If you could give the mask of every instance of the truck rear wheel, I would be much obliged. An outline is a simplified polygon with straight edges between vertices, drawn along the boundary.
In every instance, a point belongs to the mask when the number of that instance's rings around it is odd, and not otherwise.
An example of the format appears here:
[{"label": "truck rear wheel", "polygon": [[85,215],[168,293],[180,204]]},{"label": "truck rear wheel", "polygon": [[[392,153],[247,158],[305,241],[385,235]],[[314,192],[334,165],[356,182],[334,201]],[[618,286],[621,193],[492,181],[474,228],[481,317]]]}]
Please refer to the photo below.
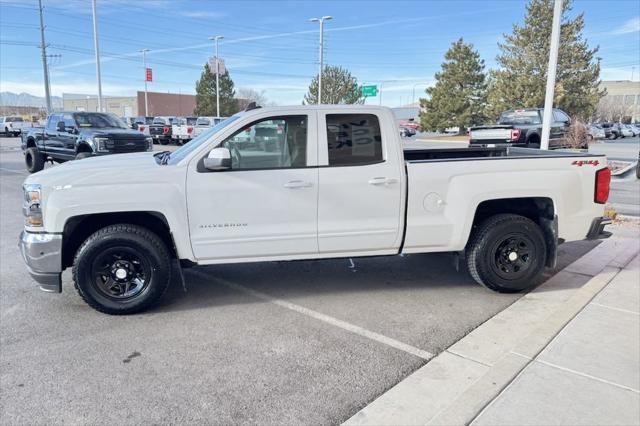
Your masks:
[{"label": "truck rear wheel", "polygon": [[509,293],[519,292],[536,286],[546,265],[546,245],[543,232],[535,222],[523,216],[512,214],[500,214],[491,217],[482,222],[473,233],[466,250],[466,256],[468,269],[471,275],[477,282],[490,289],[498,292]]},{"label": "truck rear wheel", "polygon": [[35,173],[40,171],[44,169],[45,158],[43,154],[38,151],[36,147],[31,147],[26,150],[25,155],[25,163],[27,170],[31,173]]},{"label": "truck rear wheel", "polygon": [[73,280],[78,293],[88,305],[101,312],[113,315],[123,315],[137,313],[155,306],[169,286],[171,271],[170,263],[171,259],[165,244],[157,235],[142,227],[129,224],[118,224],[105,227],[92,234],[80,247],[75,256],[73,268]]}]

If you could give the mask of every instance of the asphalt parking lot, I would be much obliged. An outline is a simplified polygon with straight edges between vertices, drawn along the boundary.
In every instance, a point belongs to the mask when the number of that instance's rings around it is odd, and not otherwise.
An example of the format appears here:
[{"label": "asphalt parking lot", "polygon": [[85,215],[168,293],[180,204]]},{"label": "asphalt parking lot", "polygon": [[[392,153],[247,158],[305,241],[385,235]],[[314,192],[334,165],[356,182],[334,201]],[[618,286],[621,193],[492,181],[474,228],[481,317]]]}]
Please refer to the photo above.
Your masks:
[{"label": "asphalt parking lot", "polygon": [[[177,277],[160,307],[148,313],[124,317],[103,316],[85,305],[75,291],[68,270],[63,276],[63,294],[41,293],[27,274],[17,248],[17,237],[22,227],[21,186],[26,174],[18,139],[0,138],[0,393],[2,424],[80,423],[87,424],[178,423],[339,424],[457,340],[521,297],[494,293],[478,286],[464,270],[456,272],[448,255],[414,255],[401,257],[227,265],[185,269],[186,293]],[[561,245],[558,271],[594,247],[598,243],[585,241]]]}]

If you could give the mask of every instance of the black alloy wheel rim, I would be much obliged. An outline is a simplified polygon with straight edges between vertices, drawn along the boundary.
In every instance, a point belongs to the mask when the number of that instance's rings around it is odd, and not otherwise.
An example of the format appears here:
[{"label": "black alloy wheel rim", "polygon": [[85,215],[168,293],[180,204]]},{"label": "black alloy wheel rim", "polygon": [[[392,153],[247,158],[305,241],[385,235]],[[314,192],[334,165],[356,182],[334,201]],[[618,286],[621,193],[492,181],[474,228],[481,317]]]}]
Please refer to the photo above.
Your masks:
[{"label": "black alloy wheel rim", "polygon": [[516,280],[520,279],[528,273],[535,261],[535,246],[532,240],[523,234],[511,234],[504,237],[497,242],[491,252],[493,255],[493,260],[491,265],[497,275],[506,280]]},{"label": "black alloy wheel rim", "polygon": [[121,301],[122,300],[130,299],[140,294],[147,288],[152,276],[152,269],[141,252],[134,248],[130,247],[112,247],[101,252],[95,259],[92,264],[91,273],[92,282],[97,290],[105,296],[112,299]]}]

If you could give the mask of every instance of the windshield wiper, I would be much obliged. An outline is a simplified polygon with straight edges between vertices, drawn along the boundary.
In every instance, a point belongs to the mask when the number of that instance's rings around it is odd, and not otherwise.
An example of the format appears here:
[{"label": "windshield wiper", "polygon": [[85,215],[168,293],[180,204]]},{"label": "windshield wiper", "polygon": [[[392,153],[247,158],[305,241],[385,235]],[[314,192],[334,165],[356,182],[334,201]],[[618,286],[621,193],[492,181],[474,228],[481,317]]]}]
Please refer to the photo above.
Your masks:
[{"label": "windshield wiper", "polygon": [[171,151],[163,151],[155,154],[154,155],[160,165],[166,165],[168,161],[170,158]]}]

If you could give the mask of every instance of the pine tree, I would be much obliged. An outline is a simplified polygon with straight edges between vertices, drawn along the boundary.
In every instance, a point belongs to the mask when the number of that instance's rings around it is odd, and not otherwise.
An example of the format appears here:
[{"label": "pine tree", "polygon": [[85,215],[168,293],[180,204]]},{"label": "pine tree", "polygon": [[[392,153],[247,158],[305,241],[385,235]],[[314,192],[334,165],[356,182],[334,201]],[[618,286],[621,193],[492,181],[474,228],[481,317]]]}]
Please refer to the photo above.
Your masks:
[{"label": "pine tree", "polygon": [[461,134],[468,126],[480,124],[485,120],[483,114],[486,104],[486,77],[484,71],[484,62],[471,44],[466,44],[461,37],[458,41],[454,42],[445,55],[445,61],[442,65],[441,71],[435,74],[436,84],[426,90],[428,97],[420,100],[423,112],[421,116],[421,124],[424,129],[443,131],[449,127],[459,127]]},{"label": "pine tree", "polygon": [[[499,43],[500,53],[496,59],[500,68],[491,73],[488,97],[489,106],[487,111],[492,118],[497,118],[503,110],[514,108],[542,107],[544,103],[553,13],[554,0],[532,0],[528,3],[524,25],[513,25],[513,34],[505,35],[505,43]],[[586,118],[593,114],[600,98],[605,94],[599,87],[600,61],[595,56],[599,47],[591,49],[582,35],[584,27],[584,17],[581,13],[573,19],[568,18],[568,13],[571,9],[571,0],[564,0],[563,9],[554,101],[554,106],[562,109],[572,116]]]},{"label": "pine tree", "polygon": [[[194,114],[202,116],[216,116],[216,78],[208,63],[206,63],[200,78],[196,83],[196,108]],[[232,115],[238,111],[238,104],[235,95],[234,84],[228,71],[224,74],[220,74],[219,78],[220,96],[220,115],[224,117]]]},{"label": "pine tree", "polygon": [[[364,103],[364,98],[361,93],[356,77],[352,76],[348,70],[338,66],[325,66],[322,75],[322,104],[360,104]],[[303,104],[318,104],[318,76],[316,75],[311,82],[309,86],[308,92],[304,97]]]}]

